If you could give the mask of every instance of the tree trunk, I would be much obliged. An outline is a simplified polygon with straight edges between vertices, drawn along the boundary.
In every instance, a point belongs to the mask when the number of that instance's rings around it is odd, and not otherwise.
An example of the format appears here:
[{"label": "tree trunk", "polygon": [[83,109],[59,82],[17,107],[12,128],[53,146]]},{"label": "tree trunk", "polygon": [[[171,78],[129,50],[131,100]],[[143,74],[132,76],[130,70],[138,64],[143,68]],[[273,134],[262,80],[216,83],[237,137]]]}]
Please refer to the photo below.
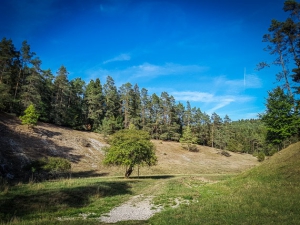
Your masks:
[{"label": "tree trunk", "polygon": [[125,174],[125,178],[129,178],[130,174],[131,175],[133,171],[133,166],[130,165],[128,169],[126,170]]}]

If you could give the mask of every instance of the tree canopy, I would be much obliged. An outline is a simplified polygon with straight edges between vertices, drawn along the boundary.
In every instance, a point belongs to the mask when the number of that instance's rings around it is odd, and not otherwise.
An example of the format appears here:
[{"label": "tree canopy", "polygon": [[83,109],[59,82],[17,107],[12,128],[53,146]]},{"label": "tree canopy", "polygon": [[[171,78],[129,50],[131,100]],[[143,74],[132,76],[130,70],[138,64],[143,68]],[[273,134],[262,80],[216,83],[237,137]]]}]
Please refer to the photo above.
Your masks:
[{"label": "tree canopy", "polygon": [[144,165],[151,166],[156,164],[157,160],[153,143],[150,140],[149,134],[145,131],[133,129],[124,129],[126,130],[121,130],[117,132],[113,135],[109,141],[110,146],[107,150],[104,161],[105,165],[109,165],[126,166],[126,170],[125,177],[129,177],[133,170],[136,165],[142,166]]}]

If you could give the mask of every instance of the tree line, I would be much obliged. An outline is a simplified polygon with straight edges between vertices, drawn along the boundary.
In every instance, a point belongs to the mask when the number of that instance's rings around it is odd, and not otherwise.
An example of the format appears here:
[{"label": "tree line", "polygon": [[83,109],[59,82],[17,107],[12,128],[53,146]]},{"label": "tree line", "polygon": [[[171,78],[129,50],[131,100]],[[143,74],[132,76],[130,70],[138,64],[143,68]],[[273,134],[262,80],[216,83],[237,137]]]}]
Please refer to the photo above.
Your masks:
[{"label": "tree line", "polygon": [[[217,113],[209,115],[197,108],[191,106],[189,102],[185,104],[177,103],[174,97],[166,92],[159,94],[149,94],[146,88],[140,89],[137,84],[126,83],[117,88],[115,82],[111,76],[107,76],[106,80],[103,84],[98,77],[86,84],[80,77],[69,81],[67,67],[61,66],[54,76],[50,69],[44,71],[41,67],[41,61],[31,49],[27,41],[23,41],[21,49],[16,51],[12,40],[3,38],[0,43],[0,107],[1,111],[22,115],[26,108],[33,104],[39,115],[39,120],[76,129],[82,129],[111,134],[134,125],[137,129],[147,131],[153,139],[157,139],[169,141],[179,141],[185,131],[188,127],[192,132],[194,142],[198,144],[236,151],[252,153],[264,144],[262,138],[265,133],[265,128],[259,120],[244,120],[232,122],[227,115],[222,119]],[[254,140],[258,143],[253,144]]]}]

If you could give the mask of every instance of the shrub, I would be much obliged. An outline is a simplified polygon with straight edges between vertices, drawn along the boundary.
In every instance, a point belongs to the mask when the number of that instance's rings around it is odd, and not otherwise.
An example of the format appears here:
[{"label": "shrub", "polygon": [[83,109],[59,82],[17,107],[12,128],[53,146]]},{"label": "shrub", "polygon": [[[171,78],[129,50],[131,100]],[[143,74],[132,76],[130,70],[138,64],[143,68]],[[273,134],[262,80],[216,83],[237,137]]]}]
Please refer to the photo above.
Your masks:
[{"label": "shrub", "polygon": [[57,174],[58,173],[62,173],[69,172],[71,168],[71,163],[67,160],[63,158],[55,157],[50,157],[43,159],[44,163],[44,164],[42,168],[47,171],[51,173]]},{"label": "shrub", "polygon": [[230,153],[224,150],[221,152],[221,155],[225,155],[223,156],[230,157],[231,156]]},{"label": "shrub", "polygon": [[263,152],[259,152],[257,157],[259,162],[261,162],[265,160],[265,154]]},{"label": "shrub", "polygon": [[198,150],[197,145],[191,145],[189,151],[194,152],[199,152],[199,148]]},{"label": "shrub", "polygon": [[55,157],[47,157],[49,158],[45,158],[34,161],[25,167],[24,169],[29,170],[32,174],[32,176],[39,180],[47,179],[47,178],[51,177],[55,177],[62,174],[67,173],[70,171],[71,167],[71,163],[67,160],[63,158]]}]

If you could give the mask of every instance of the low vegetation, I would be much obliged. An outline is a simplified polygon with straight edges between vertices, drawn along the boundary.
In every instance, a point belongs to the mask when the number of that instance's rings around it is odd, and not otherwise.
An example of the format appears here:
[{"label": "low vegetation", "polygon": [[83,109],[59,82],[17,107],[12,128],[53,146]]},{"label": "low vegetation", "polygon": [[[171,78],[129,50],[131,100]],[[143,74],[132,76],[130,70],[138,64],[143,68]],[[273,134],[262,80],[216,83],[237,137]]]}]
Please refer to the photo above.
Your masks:
[{"label": "low vegetation", "polygon": [[[124,221],[117,224],[257,224],[297,224],[300,220],[300,181],[299,177],[300,143],[297,143],[271,157],[259,166],[239,175],[219,175],[159,176],[141,177],[144,179],[101,178],[67,179],[39,183],[19,184],[10,186],[1,180],[0,195],[0,224],[101,224],[98,217],[135,195],[144,194],[155,195],[154,202],[157,206],[163,206],[163,210],[146,221]],[[171,207],[177,204],[177,198],[182,202],[177,208]]]}]

